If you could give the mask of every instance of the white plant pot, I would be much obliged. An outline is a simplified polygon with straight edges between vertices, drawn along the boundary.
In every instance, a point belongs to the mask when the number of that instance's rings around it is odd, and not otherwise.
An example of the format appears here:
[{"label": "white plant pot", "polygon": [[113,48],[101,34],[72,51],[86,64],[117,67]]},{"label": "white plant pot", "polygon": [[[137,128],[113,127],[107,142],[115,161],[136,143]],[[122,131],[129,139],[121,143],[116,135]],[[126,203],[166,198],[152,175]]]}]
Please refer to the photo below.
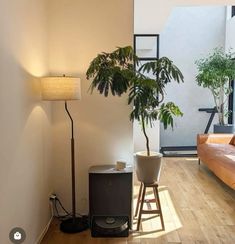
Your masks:
[{"label": "white plant pot", "polygon": [[136,171],[138,180],[144,183],[150,184],[153,183],[158,182],[159,180],[161,168],[161,162],[162,154],[161,154],[157,152],[152,152],[151,150],[150,155],[151,156],[147,156],[147,152],[137,152],[135,156],[136,158]]}]

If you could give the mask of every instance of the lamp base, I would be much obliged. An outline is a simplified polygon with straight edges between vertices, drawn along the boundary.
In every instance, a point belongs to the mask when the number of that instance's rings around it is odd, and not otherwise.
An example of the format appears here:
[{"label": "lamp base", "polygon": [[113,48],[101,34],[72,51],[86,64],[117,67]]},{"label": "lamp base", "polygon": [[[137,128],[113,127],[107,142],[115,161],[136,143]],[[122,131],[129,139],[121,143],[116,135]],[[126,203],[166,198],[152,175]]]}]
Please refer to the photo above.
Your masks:
[{"label": "lamp base", "polygon": [[86,217],[76,217],[75,219],[71,218],[68,219],[63,221],[62,222],[60,225],[60,230],[65,233],[76,233],[81,232],[89,228],[88,223],[88,221]]}]

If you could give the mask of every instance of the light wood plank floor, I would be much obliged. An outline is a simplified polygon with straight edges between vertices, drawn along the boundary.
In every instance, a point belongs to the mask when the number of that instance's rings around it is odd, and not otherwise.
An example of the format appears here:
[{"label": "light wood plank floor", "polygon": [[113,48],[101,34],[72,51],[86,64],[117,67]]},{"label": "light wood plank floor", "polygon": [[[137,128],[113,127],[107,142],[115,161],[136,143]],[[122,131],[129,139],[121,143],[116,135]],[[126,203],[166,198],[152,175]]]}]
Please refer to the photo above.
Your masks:
[{"label": "light wood plank floor", "polygon": [[[151,218],[148,216],[144,215],[145,219],[142,223],[142,231],[138,232],[134,231],[128,238],[109,239],[99,238],[91,238],[89,230],[79,234],[64,234],[59,231],[59,223],[55,220],[50,227],[48,232],[41,244],[83,244],[92,243],[96,244],[111,243],[125,244],[130,243],[160,243],[183,243],[187,244],[194,243],[215,243],[235,244],[235,191],[226,186],[203,165],[199,166],[196,158],[164,158],[163,167],[160,185],[160,196],[166,229],[165,231],[160,231],[160,221],[159,217]],[[134,186],[135,197],[134,202],[136,205],[136,201],[138,190],[138,186]],[[149,197],[150,199],[152,192],[148,191]],[[136,226],[136,220],[134,220],[134,229]]]}]

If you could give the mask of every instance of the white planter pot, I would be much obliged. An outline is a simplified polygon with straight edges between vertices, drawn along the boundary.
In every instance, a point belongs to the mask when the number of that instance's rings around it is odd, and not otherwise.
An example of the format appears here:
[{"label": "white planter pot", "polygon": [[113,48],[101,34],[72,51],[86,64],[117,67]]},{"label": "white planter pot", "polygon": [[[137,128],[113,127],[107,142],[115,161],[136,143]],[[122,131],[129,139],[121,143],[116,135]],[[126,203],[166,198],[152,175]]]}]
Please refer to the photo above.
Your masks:
[{"label": "white planter pot", "polygon": [[156,182],[160,181],[159,180],[161,168],[161,162],[162,154],[155,152],[150,152],[150,156],[147,156],[147,152],[137,152],[135,156],[136,158],[136,171],[138,180],[144,183],[150,184]]}]

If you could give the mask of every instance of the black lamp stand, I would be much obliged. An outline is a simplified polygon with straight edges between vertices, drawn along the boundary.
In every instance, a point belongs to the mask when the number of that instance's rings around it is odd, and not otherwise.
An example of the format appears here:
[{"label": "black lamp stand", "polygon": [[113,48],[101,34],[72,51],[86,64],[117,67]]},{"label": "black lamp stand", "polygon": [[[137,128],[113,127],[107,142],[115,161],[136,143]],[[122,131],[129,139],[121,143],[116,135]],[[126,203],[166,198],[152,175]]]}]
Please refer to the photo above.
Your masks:
[{"label": "black lamp stand", "polygon": [[75,188],[76,190],[75,173],[75,159],[74,140],[74,126],[72,117],[67,107],[67,103],[65,100],[65,109],[71,121],[71,166],[72,186],[72,211],[71,218],[64,220],[60,225],[60,229],[62,232],[69,233],[75,233],[83,231],[87,229],[88,227],[87,219],[84,217],[76,217],[76,193]]}]

